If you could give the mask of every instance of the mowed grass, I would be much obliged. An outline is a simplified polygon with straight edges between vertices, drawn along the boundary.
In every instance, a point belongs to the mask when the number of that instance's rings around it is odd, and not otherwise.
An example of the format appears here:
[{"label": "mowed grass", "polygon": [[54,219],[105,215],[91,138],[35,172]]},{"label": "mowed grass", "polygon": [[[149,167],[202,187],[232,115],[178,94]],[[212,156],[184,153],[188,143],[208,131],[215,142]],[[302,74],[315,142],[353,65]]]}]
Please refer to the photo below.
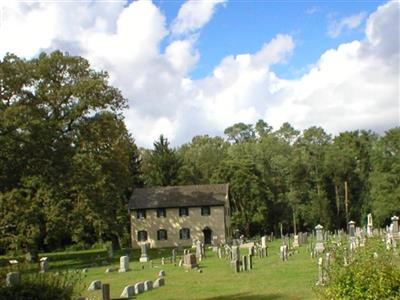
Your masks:
[{"label": "mowed grass", "polygon": [[[310,258],[305,246],[299,248],[299,252],[289,257],[289,261],[283,263],[279,257],[279,240],[270,243],[268,251],[269,256],[261,259],[255,256],[253,260],[253,270],[236,274],[226,259],[218,259],[217,254],[207,250],[207,258],[200,263],[202,273],[192,270],[188,271],[172,264],[166,259],[166,264],[161,266],[161,256],[170,256],[171,249],[160,250],[151,250],[150,255],[153,260],[153,269],[149,263],[144,264],[144,270],[138,261],[139,253],[135,251],[130,263],[131,271],[124,273],[113,272],[105,274],[105,269],[109,267],[118,268],[118,263],[107,266],[89,268],[84,280],[85,290],[83,295],[92,299],[101,299],[101,291],[86,291],[91,281],[100,280],[104,283],[110,283],[112,298],[118,298],[126,285],[146,280],[155,280],[160,270],[166,270],[166,286],[135,296],[138,299],[215,299],[219,300],[238,299],[316,299],[313,289],[316,280],[317,272],[316,260]],[[243,250],[243,254],[248,252]]]}]

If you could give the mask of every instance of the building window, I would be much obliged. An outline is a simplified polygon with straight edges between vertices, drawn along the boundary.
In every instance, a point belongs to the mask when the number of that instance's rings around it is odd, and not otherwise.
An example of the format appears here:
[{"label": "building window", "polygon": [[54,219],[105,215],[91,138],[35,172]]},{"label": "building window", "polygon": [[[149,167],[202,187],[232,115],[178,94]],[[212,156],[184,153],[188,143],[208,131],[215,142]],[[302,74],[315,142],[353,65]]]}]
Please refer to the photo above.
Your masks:
[{"label": "building window", "polygon": [[166,209],[164,208],[158,208],[157,211],[157,217],[166,217]]},{"label": "building window", "polygon": [[144,209],[138,209],[137,212],[137,219],[145,219],[146,217],[146,210]]},{"label": "building window", "polygon": [[183,207],[179,208],[179,216],[189,216],[189,209],[186,207]]},{"label": "building window", "polygon": [[179,232],[180,238],[180,239],[185,240],[191,239],[190,238],[190,229],[188,228],[182,228],[182,230],[181,228]]},{"label": "building window", "polygon": [[157,231],[157,239],[160,240],[167,240],[167,230],[161,229]]},{"label": "building window", "polygon": [[208,206],[203,206],[205,207],[201,207],[201,215],[206,216],[210,215],[210,207]]},{"label": "building window", "polygon": [[137,233],[138,239],[137,237],[138,241],[142,242],[143,241],[147,241],[147,231],[143,231],[145,230],[141,231],[138,231],[138,235]]}]

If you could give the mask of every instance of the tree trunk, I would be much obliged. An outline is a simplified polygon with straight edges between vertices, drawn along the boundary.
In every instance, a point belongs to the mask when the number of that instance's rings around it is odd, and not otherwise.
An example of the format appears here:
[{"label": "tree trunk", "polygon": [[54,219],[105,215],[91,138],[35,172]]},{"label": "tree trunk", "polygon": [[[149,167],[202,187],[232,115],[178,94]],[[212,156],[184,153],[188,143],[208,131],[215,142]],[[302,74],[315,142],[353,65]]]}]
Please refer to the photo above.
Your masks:
[{"label": "tree trunk", "polygon": [[336,204],[337,212],[337,216],[339,216],[340,210],[340,201],[338,187],[335,183],[335,188]]},{"label": "tree trunk", "polygon": [[344,182],[345,190],[345,204],[346,220],[346,228],[348,227],[349,219],[348,206],[349,202],[348,197],[348,186],[347,181]]}]

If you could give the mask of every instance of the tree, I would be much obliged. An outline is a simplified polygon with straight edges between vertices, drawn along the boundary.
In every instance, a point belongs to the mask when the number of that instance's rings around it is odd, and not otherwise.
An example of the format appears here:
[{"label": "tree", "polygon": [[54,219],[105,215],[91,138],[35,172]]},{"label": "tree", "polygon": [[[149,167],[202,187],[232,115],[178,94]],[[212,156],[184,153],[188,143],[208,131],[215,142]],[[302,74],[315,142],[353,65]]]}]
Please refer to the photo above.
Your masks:
[{"label": "tree", "polygon": [[177,152],[178,157],[182,163],[181,167],[180,167],[178,176],[180,184],[205,184],[210,183],[210,179],[222,160],[226,157],[229,145],[222,137],[211,137],[207,135],[202,136],[195,136],[190,143],[185,144],[180,147]]},{"label": "tree", "polygon": [[228,182],[230,183],[232,215],[232,225],[243,231],[248,236],[249,236],[260,230],[265,222],[267,214],[266,197],[267,199],[267,191],[254,164],[250,161],[246,159],[228,159],[223,161],[216,171],[212,180],[216,183],[223,183]]},{"label": "tree", "polygon": [[[20,237],[18,243],[27,250],[36,249],[51,250],[73,242],[85,244],[122,235],[123,227],[117,225],[127,222],[126,208],[127,202],[127,195],[136,181],[137,174],[133,167],[138,161],[134,154],[137,149],[133,140],[127,132],[120,112],[126,105],[126,101],[119,90],[109,85],[107,72],[93,70],[85,59],[56,51],[50,54],[43,53],[31,60],[25,60],[8,53],[0,63],[0,145],[0,228],[6,236]],[[1,247],[5,250],[18,247],[14,242],[1,240]],[[17,220],[14,227],[7,227],[9,220]],[[26,228],[32,228],[32,232],[26,232]],[[23,241],[24,236],[32,242]],[[25,212],[31,212],[28,217]]]},{"label": "tree", "polygon": [[256,124],[255,126],[255,130],[259,138],[261,138],[271,133],[273,128],[264,121],[261,119],[259,119]]},{"label": "tree", "polygon": [[224,130],[224,134],[228,136],[228,140],[238,143],[246,141],[253,140],[255,137],[255,133],[252,124],[237,123],[232,126],[229,127]]},{"label": "tree", "polygon": [[400,127],[396,127],[385,132],[385,134],[377,143],[372,154],[372,172],[370,176],[372,208],[372,212],[375,217],[377,225],[381,226],[389,223],[391,216],[400,214],[400,139]]},{"label": "tree", "polygon": [[144,182],[146,186],[165,186],[176,185],[178,182],[178,174],[180,167],[180,162],[176,155],[175,150],[169,148],[169,143],[167,139],[162,135],[160,135],[159,140],[154,142],[154,149],[143,156],[143,166],[142,170]]}]

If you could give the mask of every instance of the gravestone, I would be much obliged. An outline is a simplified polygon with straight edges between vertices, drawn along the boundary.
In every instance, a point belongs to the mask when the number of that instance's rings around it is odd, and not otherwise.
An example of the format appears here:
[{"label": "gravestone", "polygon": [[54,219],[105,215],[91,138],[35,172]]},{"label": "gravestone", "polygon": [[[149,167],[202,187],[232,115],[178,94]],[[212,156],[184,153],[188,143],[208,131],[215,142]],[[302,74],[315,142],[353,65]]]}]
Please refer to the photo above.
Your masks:
[{"label": "gravestone", "polygon": [[163,256],[161,259],[161,264],[164,265],[165,265],[165,259]]},{"label": "gravestone", "polygon": [[236,260],[234,261],[235,273],[239,273],[240,271],[240,261],[238,260]]},{"label": "gravestone", "polygon": [[248,255],[247,257],[247,261],[248,269],[250,269],[250,271],[253,267],[252,257],[253,257],[252,255]]},{"label": "gravestone", "polygon": [[192,249],[196,248],[197,244],[196,245],[197,241],[196,239],[192,239],[192,244],[191,248],[194,248]]},{"label": "gravestone", "polygon": [[232,261],[240,260],[240,250],[239,246],[232,246]]},{"label": "gravestone", "polygon": [[263,257],[267,256],[267,236],[262,236],[261,239],[261,257]]},{"label": "gravestone", "polygon": [[248,248],[248,255],[254,255],[254,247],[252,246]]},{"label": "gravestone", "polygon": [[148,248],[149,244],[147,243],[141,243],[140,245],[141,251],[141,255],[139,261],[142,262],[147,262],[149,261],[148,252]]},{"label": "gravestone", "polygon": [[283,245],[281,246],[280,247],[280,256],[282,260],[282,261],[286,261],[288,259],[288,255],[287,251],[288,247],[287,245]]},{"label": "gravestone", "polygon": [[44,273],[48,271],[49,267],[48,258],[46,257],[44,257],[40,259],[40,273]]},{"label": "gravestone", "polygon": [[196,243],[196,260],[197,258],[200,262],[203,254],[202,245],[201,241],[198,240]]},{"label": "gravestone", "polygon": [[222,252],[222,248],[220,247],[219,246],[217,251],[218,255],[218,258],[221,259],[222,259],[222,255],[223,257]]},{"label": "gravestone", "polygon": [[11,266],[15,266],[19,264],[18,260],[9,260],[9,262]]},{"label": "gravestone", "polygon": [[350,221],[349,224],[349,236],[351,237],[355,237],[356,232],[355,223],[354,221]]},{"label": "gravestone", "polygon": [[148,280],[144,282],[144,289],[145,291],[149,291],[149,290],[153,289],[153,281],[149,280]]},{"label": "gravestone", "polygon": [[140,294],[144,292],[144,284],[143,282],[139,282],[134,285],[135,289],[135,294]]},{"label": "gravestone", "polygon": [[120,259],[120,267],[118,271],[119,272],[125,272],[129,271],[129,256],[121,256]]},{"label": "gravestone", "polygon": [[164,277],[160,277],[156,279],[153,284],[153,288],[158,288],[165,285],[165,281]]},{"label": "gravestone", "polygon": [[373,224],[372,215],[370,212],[367,216],[367,235],[371,237],[372,235],[373,237]]},{"label": "gravestone", "polygon": [[183,261],[184,260],[180,259],[178,265],[180,267],[182,267],[183,263]]},{"label": "gravestone", "polygon": [[248,269],[248,264],[247,266],[248,260],[247,262],[246,256],[242,256],[242,269],[243,271],[247,271]]},{"label": "gravestone", "polygon": [[176,261],[177,250],[175,248],[173,249],[172,250],[172,263],[174,263],[175,265]]},{"label": "gravestone", "polygon": [[21,276],[20,272],[9,272],[11,273],[7,273],[6,278],[6,286],[15,286],[20,284],[21,280]]},{"label": "gravestone", "polygon": [[349,224],[349,243],[350,250],[354,251],[357,246],[356,232],[355,223],[354,221],[350,221]]},{"label": "gravestone", "polygon": [[299,246],[299,235],[294,235],[293,238],[293,248],[298,248]]},{"label": "gravestone", "polygon": [[110,273],[114,271],[114,269],[112,268],[107,268],[105,272],[106,273]]},{"label": "gravestone", "polygon": [[325,250],[323,234],[323,226],[319,224],[315,227],[316,235],[315,252],[317,253],[321,253]]},{"label": "gravestone", "polygon": [[323,260],[321,256],[318,260],[318,278],[317,285],[324,285],[324,277]]},{"label": "gravestone", "polygon": [[190,253],[184,256],[184,261],[183,266],[186,268],[191,269],[197,267],[197,265],[196,256],[194,254]]},{"label": "gravestone", "polygon": [[164,277],[166,274],[164,270],[160,270],[158,276],[160,277]]},{"label": "gravestone", "polygon": [[392,222],[392,231],[391,229],[393,239],[398,240],[400,239],[399,226],[399,218],[398,216],[394,216],[391,218]]},{"label": "gravestone", "polygon": [[128,285],[124,287],[123,291],[120,296],[122,298],[127,298],[131,297],[135,295],[135,285]]},{"label": "gravestone", "polygon": [[91,282],[88,288],[88,291],[92,291],[101,289],[102,285],[101,281],[99,280],[95,280]]}]

